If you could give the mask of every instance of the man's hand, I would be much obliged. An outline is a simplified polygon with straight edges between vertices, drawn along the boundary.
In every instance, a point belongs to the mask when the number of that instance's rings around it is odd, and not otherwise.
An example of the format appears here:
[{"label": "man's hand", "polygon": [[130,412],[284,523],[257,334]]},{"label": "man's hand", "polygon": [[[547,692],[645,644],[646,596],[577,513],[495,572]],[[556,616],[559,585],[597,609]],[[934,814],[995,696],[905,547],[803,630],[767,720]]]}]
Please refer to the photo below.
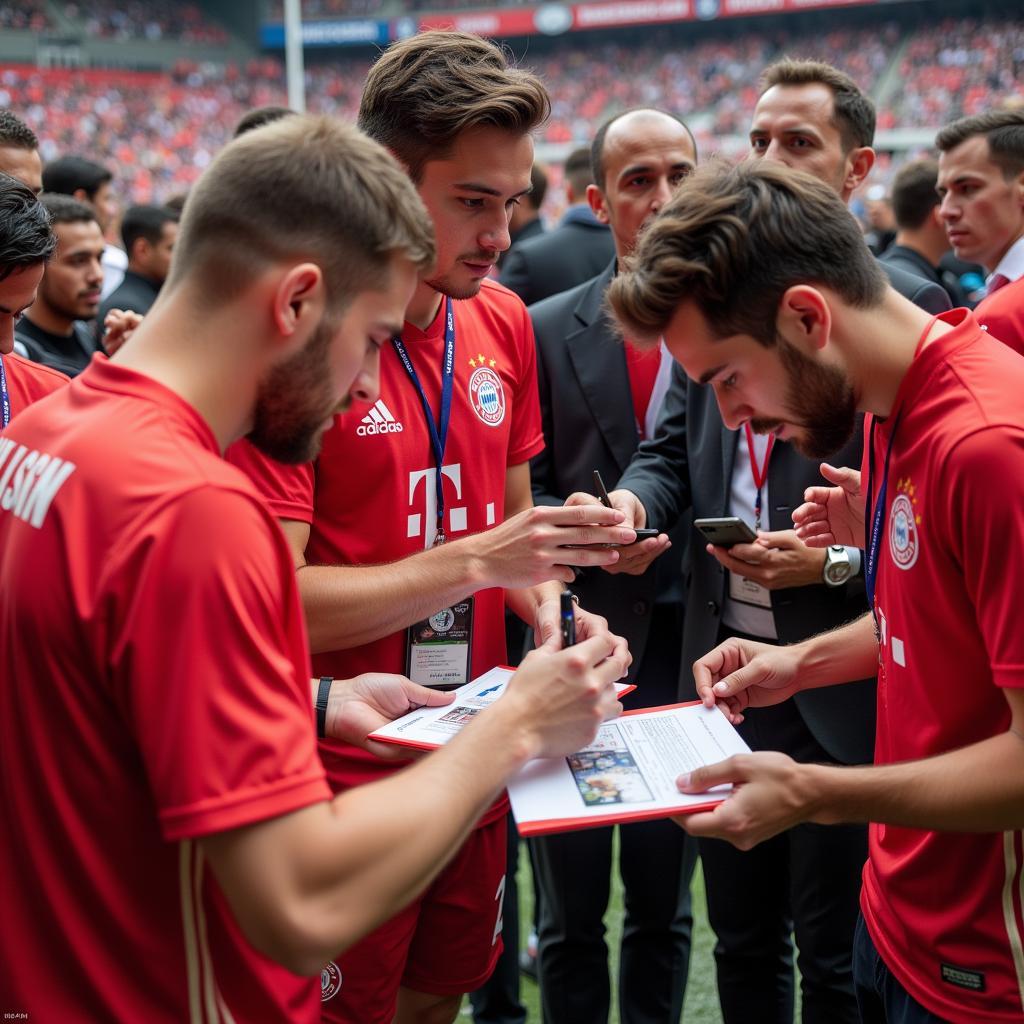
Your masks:
[{"label": "man's hand", "polygon": [[106,316],[103,324],[105,333],[102,340],[103,346],[108,356],[112,356],[127,341],[142,322],[143,317],[136,312],[111,309]]},{"label": "man's hand", "polygon": [[748,544],[736,544],[729,548],[708,544],[705,549],[728,570],[753,581],[771,590],[802,586],[822,582],[825,552],[808,547],[800,540],[795,531],[760,532],[756,540]]},{"label": "man's hand", "polygon": [[531,757],[562,756],[575,752],[592,742],[602,722],[619,714],[622,708],[615,696],[614,683],[625,675],[629,665],[628,656],[618,638],[607,634],[593,637],[561,652],[539,647],[528,654],[490,713],[498,713],[509,718],[509,726],[525,738]]},{"label": "man's hand", "polygon": [[795,825],[813,818],[817,810],[818,795],[813,783],[815,766],[798,764],[782,753],[765,751],[734,756],[717,764],[697,769],[676,781],[680,791],[689,794],[699,794],[719,785],[731,783],[736,787],[733,794],[711,811],[679,816],[672,819],[691,835],[725,839],[742,850],[748,850],[757,844]]},{"label": "man's hand", "polygon": [[[578,606],[574,607],[577,643],[598,636],[611,638],[614,645],[612,657],[624,659],[627,667],[633,662],[625,638],[612,634],[609,630],[607,620]],[[535,642],[536,647],[557,652],[562,647],[560,602],[555,599],[547,599],[537,606],[534,626]]]},{"label": "man's hand", "polygon": [[400,675],[383,673],[366,673],[349,680],[335,680],[329,694],[325,732],[327,737],[357,746],[383,759],[408,760],[416,755],[411,749],[369,740],[368,735],[385,724],[423,706],[440,706],[450,703],[454,698],[454,693],[421,686]]},{"label": "man's hand", "polygon": [[865,548],[865,500],[861,488],[861,475],[859,471],[846,467],[834,467],[824,462],[820,467],[821,475],[836,487],[808,487],[804,494],[805,502],[791,513],[797,534],[809,547],[824,548],[833,545]]},{"label": "man's hand", "polygon": [[693,675],[698,697],[708,708],[718,705],[734,725],[743,720],[743,710],[747,707],[770,706],[781,702],[800,690],[797,674],[800,661],[792,649],[733,637],[726,640],[693,664]]},{"label": "man's hand", "polygon": [[[614,574],[642,575],[654,560],[672,546],[667,534],[660,535],[620,548],[618,561],[604,565],[605,571]],[[643,528],[646,524],[646,510],[636,495],[627,490],[615,490],[608,494],[613,508],[624,515],[622,527]],[[588,506],[599,501],[595,496],[582,492],[575,492],[566,499],[565,506]]]},{"label": "man's hand", "polygon": [[591,503],[574,507],[535,506],[518,513],[492,529],[460,543],[473,544],[484,567],[483,576],[487,585],[520,588],[554,580],[570,584],[575,578],[574,566],[608,566],[620,558],[617,548],[600,546],[630,544],[636,539],[633,527],[624,525],[622,512],[605,508],[594,498]]}]

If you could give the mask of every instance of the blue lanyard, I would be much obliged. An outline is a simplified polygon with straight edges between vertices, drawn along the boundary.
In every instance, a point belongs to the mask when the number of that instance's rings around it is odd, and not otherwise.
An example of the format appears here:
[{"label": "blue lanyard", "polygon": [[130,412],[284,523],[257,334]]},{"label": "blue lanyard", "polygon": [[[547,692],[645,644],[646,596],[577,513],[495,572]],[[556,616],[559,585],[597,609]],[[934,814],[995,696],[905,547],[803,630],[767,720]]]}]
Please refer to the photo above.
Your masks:
[{"label": "blue lanyard", "polygon": [[0,429],[6,428],[10,422],[11,414],[10,396],[8,390],[6,371],[4,366],[2,357],[0,357]]},{"label": "blue lanyard", "polygon": [[[902,410],[895,419],[886,452],[879,492],[873,506],[866,558],[865,577],[868,602],[878,630],[875,597],[879,553],[886,515],[885,507],[890,460]],[[867,496],[870,501],[873,490],[874,462],[874,436],[876,419],[873,415],[869,435],[868,482]]]},{"label": "blue lanyard", "polygon": [[437,423],[416,372],[400,337],[392,337],[392,343],[411,381],[416,389],[422,405],[436,465],[436,486],[437,518],[435,544],[443,543],[445,539],[443,524],[444,506],[442,469],[450,419],[453,389],[455,344],[455,324],[452,299],[446,298],[446,313],[445,344],[442,369],[441,410]]},{"label": "blue lanyard", "polygon": [[[865,580],[868,603],[875,621],[876,636],[880,637],[875,597],[879,554],[886,516],[885,508],[890,460],[903,408],[896,413],[886,452],[883,468],[883,477],[880,484],[878,496],[872,508],[871,524],[866,555]],[[869,433],[867,500],[870,501],[873,489],[874,463],[874,433],[877,420],[873,415]],[[914,360],[919,355],[934,325],[943,314],[935,314],[929,321],[922,333],[914,352]]]}]

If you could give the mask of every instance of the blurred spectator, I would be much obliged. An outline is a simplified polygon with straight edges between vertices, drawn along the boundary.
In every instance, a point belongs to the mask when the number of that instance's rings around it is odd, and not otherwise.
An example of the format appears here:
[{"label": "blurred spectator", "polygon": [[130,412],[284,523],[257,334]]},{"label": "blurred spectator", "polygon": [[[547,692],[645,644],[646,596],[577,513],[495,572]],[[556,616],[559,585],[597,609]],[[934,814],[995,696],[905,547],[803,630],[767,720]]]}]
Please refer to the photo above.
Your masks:
[{"label": "blurred spectator", "polygon": [[[113,174],[102,165],[78,156],[64,156],[45,164],[41,182],[46,192],[70,196],[92,208],[104,236],[108,236],[116,220],[119,204],[113,188]],[[107,241],[102,258],[102,297],[106,298],[120,284],[127,266],[127,255],[117,246]]]},{"label": "blurred spectator", "polygon": [[42,164],[38,151],[38,139],[29,127],[9,110],[0,110],[0,170],[27,185],[37,195],[42,189]]},{"label": "blurred spectator", "polygon": [[548,186],[548,177],[543,167],[538,163],[534,163],[531,173],[531,191],[519,199],[512,209],[509,220],[510,248],[499,254],[497,265],[500,270],[508,254],[519,244],[544,233],[544,226],[540,216],[540,208],[544,201]]},{"label": "blurred spectator", "polygon": [[103,236],[92,207],[67,196],[43,193],[41,200],[51,216],[57,247],[53,256],[47,264],[34,301],[17,325],[15,331],[15,352],[72,377],[83,370],[99,347],[87,322],[96,316],[100,302],[100,287],[103,277],[100,260],[103,252]]},{"label": "blurred spectator", "polygon": [[243,115],[236,126],[233,134],[236,139],[247,132],[296,113],[291,108],[275,105],[268,105],[249,111]]},{"label": "blurred spectator", "polygon": [[40,32],[52,26],[52,20],[47,10],[46,0],[22,0],[16,3],[6,2],[0,4],[0,29],[17,30]]},{"label": "blurred spectator", "polygon": [[129,262],[121,284],[105,299],[100,308],[99,323],[102,324],[111,308],[130,311],[145,315],[154,303],[169,272],[172,253],[178,230],[178,214],[166,207],[147,205],[131,206],[126,212],[120,229]]},{"label": "blurred spectator", "polygon": [[877,256],[882,255],[892,244],[896,236],[896,223],[893,212],[892,204],[883,185],[874,185],[868,189],[865,206],[865,214],[868,228],[865,234],[865,240],[873,253]]},{"label": "blurred spectator", "polygon": [[956,275],[942,269],[939,262],[950,249],[943,223],[939,216],[939,198],[937,193],[938,165],[935,160],[927,159],[906,164],[895,176],[892,187],[892,210],[897,228],[894,244],[889,247],[881,257],[881,262],[889,266],[896,266],[933,282],[947,290],[953,308],[967,305],[967,298]]},{"label": "blurred spectator", "polygon": [[143,39],[154,41],[173,39],[185,42],[222,44],[228,41],[228,34],[222,27],[210,21],[198,5],[191,3],[179,3],[174,0],[89,0],[88,4],[66,3],[64,13],[69,20],[80,23],[84,32],[92,37],[119,39]]}]

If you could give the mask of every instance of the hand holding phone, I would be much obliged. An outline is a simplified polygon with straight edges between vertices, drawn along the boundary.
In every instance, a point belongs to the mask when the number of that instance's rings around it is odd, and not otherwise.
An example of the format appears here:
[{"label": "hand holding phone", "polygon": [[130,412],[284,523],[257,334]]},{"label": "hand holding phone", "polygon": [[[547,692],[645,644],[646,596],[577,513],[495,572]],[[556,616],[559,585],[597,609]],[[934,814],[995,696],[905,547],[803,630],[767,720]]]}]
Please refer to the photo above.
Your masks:
[{"label": "hand holding phone", "polygon": [[743,520],[734,516],[727,517],[713,517],[696,519],[693,524],[702,534],[708,542],[714,545],[727,548],[740,543],[753,543],[757,538],[756,532]]},{"label": "hand holding phone", "polygon": [[[613,507],[608,493],[599,471],[595,469],[593,475],[595,490],[602,504],[609,508]],[[636,542],[658,536],[661,531],[651,528],[634,528],[636,535]]]}]

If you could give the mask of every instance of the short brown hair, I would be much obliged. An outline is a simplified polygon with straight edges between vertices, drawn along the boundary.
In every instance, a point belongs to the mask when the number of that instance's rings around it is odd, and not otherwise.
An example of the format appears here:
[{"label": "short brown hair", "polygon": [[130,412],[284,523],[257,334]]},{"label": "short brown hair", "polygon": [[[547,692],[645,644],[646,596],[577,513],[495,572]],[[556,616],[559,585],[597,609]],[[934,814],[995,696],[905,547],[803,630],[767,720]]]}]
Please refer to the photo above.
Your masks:
[{"label": "short brown hair", "polygon": [[879,305],[886,291],[886,278],[866,246],[857,223],[833,189],[816,178],[769,161],[753,160],[731,167],[717,160],[693,172],[641,235],[635,255],[626,260],[626,272],[617,276],[608,289],[608,303],[626,335],[643,343],[660,338],[681,303],[694,301],[717,339],[746,334],[767,346],[775,345],[777,312],[783,293],[797,284],[818,284],[834,291],[847,303],[864,309]]},{"label": "short brown hair", "polygon": [[936,161],[931,159],[922,159],[905,164],[894,177],[891,194],[893,213],[898,228],[909,230],[919,229],[940,201],[936,188],[938,176],[938,166]]},{"label": "short brown hair", "polygon": [[394,254],[406,256],[422,273],[431,269],[435,256],[433,228],[425,207],[397,162],[383,148],[353,128],[327,118],[295,114],[248,132],[224,148],[189,194],[175,248],[168,288],[184,279],[209,280],[211,297],[222,299],[239,293],[254,276],[277,261],[310,260],[323,270],[332,313],[339,313],[355,295],[381,280]]},{"label": "short brown hair", "polygon": [[832,123],[840,133],[844,150],[848,152],[855,147],[872,146],[876,127],[876,112],[873,104],[850,76],[826,62],[785,58],[767,67],[761,78],[761,94],[775,86],[790,87],[821,83],[832,91],[834,99]]},{"label": "short brown hair", "polygon": [[526,135],[545,121],[550,113],[550,97],[537,76],[511,65],[501,48],[473,34],[437,30],[425,32],[390,45],[370,71],[363,90],[358,116],[359,128],[391,151],[404,164],[412,180],[419,182],[425,162],[444,157],[461,133],[472,128],[491,127]]},{"label": "short brown hair", "polygon": [[948,152],[974,136],[983,135],[987,138],[991,161],[1000,168],[1005,179],[1009,180],[1024,171],[1024,110],[1005,110],[989,112],[959,119],[941,129],[936,137],[935,145],[942,152]]}]

